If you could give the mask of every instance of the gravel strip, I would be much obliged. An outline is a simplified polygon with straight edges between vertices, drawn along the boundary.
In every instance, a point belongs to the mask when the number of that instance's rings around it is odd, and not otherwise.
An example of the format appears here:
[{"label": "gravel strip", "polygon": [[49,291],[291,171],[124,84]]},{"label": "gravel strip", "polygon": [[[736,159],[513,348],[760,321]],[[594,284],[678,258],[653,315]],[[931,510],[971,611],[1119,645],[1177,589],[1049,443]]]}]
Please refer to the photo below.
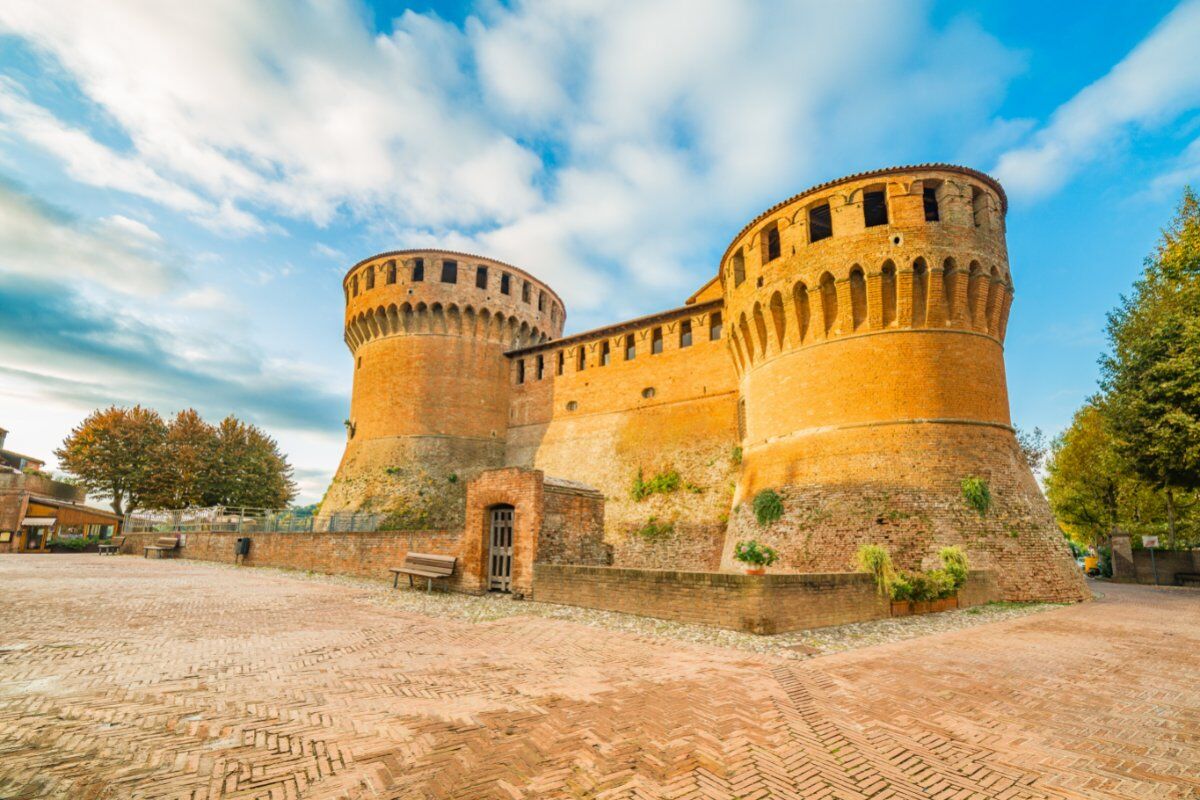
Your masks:
[{"label": "gravel strip", "polygon": [[[514,600],[509,595],[487,594],[482,596],[407,588],[393,589],[390,583],[370,579],[266,567],[249,568],[289,578],[349,587],[365,592],[364,601],[411,613],[482,623],[521,615],[558,619],[653,639],[662,638],[690,643],[736,649],[791,659],[802,659],[961,629],[1024,616],[1060,607],[1050,603],[995,603],[953,611],[878,620],[768,636],[587,608]],[[230,564],[188,560],[189,564],[228,569],[247,569]]]}]

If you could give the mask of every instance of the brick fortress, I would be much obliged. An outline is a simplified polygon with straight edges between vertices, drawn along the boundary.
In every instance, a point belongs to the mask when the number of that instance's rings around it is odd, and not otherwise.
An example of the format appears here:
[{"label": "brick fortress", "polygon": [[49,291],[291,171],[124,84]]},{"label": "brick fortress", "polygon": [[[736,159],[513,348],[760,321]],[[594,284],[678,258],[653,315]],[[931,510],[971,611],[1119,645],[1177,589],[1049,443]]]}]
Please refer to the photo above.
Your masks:
[{"label": "brick fortress", "polygon": [[[1008,599],[1078,600],[1088,593],[1019,449],[1009,416],[1002,346],[1014,291],[1005,244],[1006,196],[997,181],[968,168],[936,164],[869,171],[819,185],[773,206],[739,232],[723,255],[718,273],[678,308],[564,337],[565,304],[551,288],[520,268],[479,256],[435,250],[407,250],[379,254],[352,266],[345,279],[346,337],[355,365],[347,448],[321,510],[377,512],[387,528],[462,530],[465,588],[532,588],[532,560],[694,571],[733,571],[732,546],[743,538],[769,543],[782,554],[772,573],[845,573],[859,544],[882,543],[902,568],[933,567],[939,546],[961,544],[976,567],[993,571],[1000,595]],[[507,552],[512,582],[489,583],[492,509],[519,509]],[[762,527],[752,512],[753,497],[770,488],[783,500],[783,518]],[[983,515],[966,503],[960,484],[969,476],[986,480],[994,502]],[[539,504],[560,495],[559,507],[579,510],[583,541],[563,542],[575,524]],[[505,500],[504,486],[527,486],[538,470],[537,508],[528,508],[530,493]],[[553,527],[555,545],[531,541]]]}]

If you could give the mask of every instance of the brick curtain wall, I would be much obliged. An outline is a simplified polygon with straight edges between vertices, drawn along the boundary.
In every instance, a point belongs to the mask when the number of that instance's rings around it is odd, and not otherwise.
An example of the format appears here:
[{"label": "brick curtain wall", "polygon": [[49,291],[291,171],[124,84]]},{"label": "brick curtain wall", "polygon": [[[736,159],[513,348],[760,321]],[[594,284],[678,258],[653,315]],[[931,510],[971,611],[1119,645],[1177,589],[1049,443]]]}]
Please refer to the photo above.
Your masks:
[{"label": "brick curtain wall", "polygon": [[[1176,585],[1175,573],[1200,573],[1200,548],[1186,551],[1157,551],[1154,556],[1154,562],[1157,566],[1158,580],[1159,585]],[[1146,584],[1154,584],[1154,568],[1152,564],[1150,551],[1145,548],[1131,551],[1132,575],[1127,572],[1120,576],[1124,581]]]},{"label": "brick curtain wall", "polygon": [[[749,576],[733,573],[691,572],[568,565],[536,564],[534,600],[595,608],[764,634],[816,628],[880,618],[890,615],[889,603],[878,595],[873,579],[864,573],[840,573]],[[974,570],[959,600],[964,606],[998,599],[993,574]]]},{"label": "brick curtain wall", "polygon": [[643,569],[718,571],[725,539],[725,526],[721,524],[698,524],[676,523],[674,531],[668,535],[649,539],[633,530],[626,531],[613,549],[613,566]]},{"label": "brick curtain wall", "polygon": [[[206,561],[235,563],[235,541],[243,535],[251,539],[250,553],[243,563],[249,566],[265,566],[382,579],[391,578],[389,567],[400,566],[409,551],[457,556],[460,560],[449,584],[454,588],[477,589],[475,584],[462,585],[461,531],[381,531],[375,532],[285,533],[191,532],[177,556]],[[142,556],[145,547],[166,534],[156,533],[127,534],[122,552]]]}]

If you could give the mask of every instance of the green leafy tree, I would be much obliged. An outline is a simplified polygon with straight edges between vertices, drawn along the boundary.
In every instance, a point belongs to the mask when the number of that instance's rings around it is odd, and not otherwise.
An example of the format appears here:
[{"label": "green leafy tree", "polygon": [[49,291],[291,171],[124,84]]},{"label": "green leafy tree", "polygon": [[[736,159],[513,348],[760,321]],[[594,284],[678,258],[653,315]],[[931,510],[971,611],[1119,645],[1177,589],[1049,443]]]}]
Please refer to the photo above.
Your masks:
[{"label": "green leafy tree", "polygon": [[1125,470],[1107,428],[1102,406],[1104,398],[1095,396],[1076,412],[1069,427],[1053,440],[1047,464],[1045,486],[1048,499],[1059,522],[1077,542],[1087,545],[1097,545],[1106,541],[1119,521],[1120,484]]},{"label": "green leafy tree", "polygon": [[212,471],[205,495],[205,504],[245,507],[284,508],[294,499],[296,492],[292,469],[272,438],[256,427],[229,415],[215,429],[215,453]]},{"label": "green leafy tree", "polygon": [[146,506],[145,499],[152,494],[159,453],[167,435],[167,427],[157,412],[142,407],[120,408],[116,406],[94,412],[75,428],[55,452],[61,468],[72,476],[90,494],[110,498],[114,512],[121,515]]},{"label": "green leafy tree", "polygon": [[177,509],[208,505],[207,494],[216,473],[216,430],[193,409],[187,409],[177,413],[168,425],[166,438],[157,453],[157,469],[153,484],[154,489],[146,503],[156,508]]},{"label": "green leafy tree", "polygon": [[1200,200],[1190,188],[1184,194],[1177,215],[1164,233],[1155,253],[1146,260],[1144,272],[1132,291],[1108,317],[1109,352],[1101,359],[1103,386],[1108,396],[1104,414],[1117,451],[1134,475],[1163,493],[1166,507],[1168,545],[1174,547],[1178,531],[1178,493],[1200,489]]}]

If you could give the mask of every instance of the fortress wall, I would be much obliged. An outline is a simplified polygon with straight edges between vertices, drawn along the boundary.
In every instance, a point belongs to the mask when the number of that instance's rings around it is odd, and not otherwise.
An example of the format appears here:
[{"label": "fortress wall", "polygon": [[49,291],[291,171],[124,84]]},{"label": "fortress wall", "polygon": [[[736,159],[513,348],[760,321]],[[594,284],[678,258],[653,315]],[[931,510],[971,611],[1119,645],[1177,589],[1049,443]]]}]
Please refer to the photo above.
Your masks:
[{"label": "fortress wall", "polygon": [[[709,317],[720,305],[681,308],[636,327],[619,326],[508,356],[526,361],[526,383],[513,385],[506,461],[510,464],[530,467],[597,487],[606,497],[605,537],[623,553],[651,553],[653,548],[621,548],[631,529],[642,528],[651,517],[686,528],[710,543],[722,533],[735,473],[736,413],[735,377],[723,331],[716,341],[709,337]],[[634,502],[629,494],[639,467],[647,480],[657,473],[673,469],[692,487]],[[679,333],[684,319],[692,323],[693,345],[681,348]],[[536,379],[536,355],[543,355],[550,366],[542,380]],[[651,354],[655,327],[662,330],[663,353]],[[635,335],[635,357],[625,360],[626,335]],[[610,343],[610,364],[601,365],[602,342]],[[565,352],[563,375],[557,375],[557,352]],[[581,349],[585,360],[583,371],[578,366]],[[646,563],[664,560],[648,554]],[[652,398],[643,394],[653,388]]]}]

